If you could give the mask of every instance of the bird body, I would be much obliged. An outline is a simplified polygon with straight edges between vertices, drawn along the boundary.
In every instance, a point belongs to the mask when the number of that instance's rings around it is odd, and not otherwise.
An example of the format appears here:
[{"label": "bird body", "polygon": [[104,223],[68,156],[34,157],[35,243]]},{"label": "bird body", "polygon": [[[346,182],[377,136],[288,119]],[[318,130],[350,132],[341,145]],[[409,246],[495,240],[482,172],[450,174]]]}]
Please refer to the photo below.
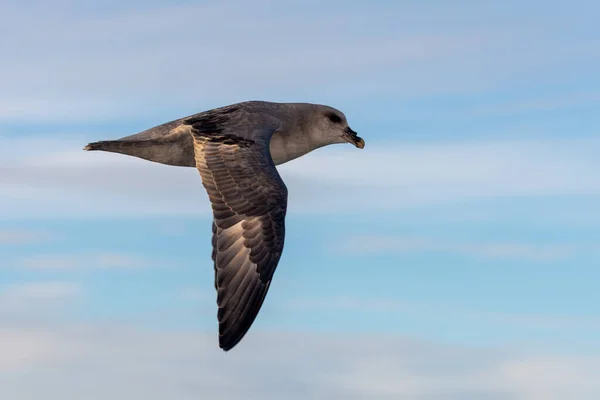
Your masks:
[{"label": "bird body", "polygon": [[280,120],[282,124],[281,128],[272,135],[270,146],[270,152],[275,165],[279,165],[306,154],[311,151],[331,143],[322,139],[319,133],[320,124],[315,124],[315,115],[320,115],[319,111],[341,114],[339,111],[327,106],[307,103],[279,103],[259,101],[248,101],[206,111],[158,125],[142,132],[115,140],[97,142],[88,144],[84,150],[99,150],[124,154],[167,165],[189,167],[196,167],[192,137],[190,133],[190,126],[185,122],[194,119],[209,118],[242,110],[246,112],[272,115]]},{"label": "bird body", "polygon": [[266,295],[283,250],[285,231],[285,216],[287,208],[287,189],[275,167],[326,145],[349,142],[362,149],[365,143],[349,126],[343,113],[329,106],[306,103],[278,103],[259,101],[248,101],[206,111],[160,125],[142,132],[116,140],[89,143],[84,149],[114,152],[136,157],[163,164],[197,168],[210,200],[213,212],[212,240],[219,327],[219,346],[226,351],[234,347],[246,334],[256,317]]}]

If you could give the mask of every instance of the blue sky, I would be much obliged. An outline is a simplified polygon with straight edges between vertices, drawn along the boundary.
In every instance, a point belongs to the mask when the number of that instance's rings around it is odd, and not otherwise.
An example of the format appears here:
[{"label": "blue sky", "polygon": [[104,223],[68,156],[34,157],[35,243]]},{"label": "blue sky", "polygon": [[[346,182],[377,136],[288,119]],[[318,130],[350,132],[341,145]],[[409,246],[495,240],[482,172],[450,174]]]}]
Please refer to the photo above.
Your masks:
[{"label": "blue sky", "polygon": [[[596,287],[600,276],[600,131],[600,31],[597,26],[598,5],[591,1],[516,1],[240,2],[76,2],[3,2],[0,24],[3,33],[0,90],[0,353],[0,397],[21,399],[242,398],[280,399],[283,394],[299,398],[414,399],[597,399],[600,394],[600,295]],[[325,103],[344,110],[352,127],[367,141],[362,152],[350,146],[329,146],[278,168],[290,192],[285,251],[259,317],[240,346],[226,354],[217,350],[215,298],[210,250],[210,208],[196,169],[164,166],[118,155],[82,152],[89,141],[117,138],[205,109],[250,99]]]}]

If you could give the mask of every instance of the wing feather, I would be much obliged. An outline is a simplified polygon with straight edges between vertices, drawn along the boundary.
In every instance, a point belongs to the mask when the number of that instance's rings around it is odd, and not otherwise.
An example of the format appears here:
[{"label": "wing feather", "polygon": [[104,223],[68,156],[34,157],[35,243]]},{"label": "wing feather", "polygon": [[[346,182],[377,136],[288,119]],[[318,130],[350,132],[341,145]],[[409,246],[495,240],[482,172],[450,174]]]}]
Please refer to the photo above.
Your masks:
[{"label": "wing feather", "polygon": [[194,144],[195,160],[213,209],[212,242],[217,297],[220,347],[227,351],[234,347],[245,335],[254,321],[262,305],[283,250],[285,231],[285,217],[287,205],[287,189],[280,177],[270,156],[268,144],[271,136],[278,128],[278,123],[268,117],[238,110],[225,112],[201,115],[185,122],[190,125]]}]

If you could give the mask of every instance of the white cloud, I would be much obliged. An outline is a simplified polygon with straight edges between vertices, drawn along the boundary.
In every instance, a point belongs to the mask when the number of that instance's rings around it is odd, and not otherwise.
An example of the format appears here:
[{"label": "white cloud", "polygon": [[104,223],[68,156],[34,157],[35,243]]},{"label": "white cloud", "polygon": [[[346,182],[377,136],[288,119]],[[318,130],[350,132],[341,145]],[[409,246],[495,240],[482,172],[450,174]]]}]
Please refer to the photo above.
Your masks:
[{"label": "white cloud", "polygon": [[309,298],[296,298],[284,304],[285,309],[300,310],[346,310],[356,312],[364,311],[373,312],[405,311],[414,309],[414,305],[397,299],[368,298],[360,298],[344,296],[340,296],[324,298],[320,298],[312,296]]},{"label": "white cloud", "polygon": [[[379,146],[359,152],[348,147],[326,154],[322,151],[317,151],[309,158],[302,158],[283,166],[298,176],[321,180],[327,183],[347,182],[368,187],[404,187],[406,195],[411,196],[413,186],[422,185],[438,192],[445,192],[452,197],[457,191],[481,196],[490,195],[510,195],[514,193],[519,195],[572,194],[598,194],[600,187],[597,182],[591,179],[598,162],[595,155],[600,146],[600,141],[596,139],[553,139],[543,140],[539,138],[522,140],[483,140],[443,142],[415,144],[396,141],[384,146]],[[368,144],[369,134],[364,133]]]},{"label": "white cloud", "polygon": [[0,315],[5,324],[9,324],[14,319],[21,319],[31,315],[39,316],[40,321],[46,318],[57,310],[62,310],[73,305],[73,300],[82,295],[82,288],[76,283],[60,281],[35,281],[33,282],[22,282],[7,284],[0,286]]},{"label": "white cloud", "polygon": [[560,260],[580,254],[597,254],[600,250],[600,243],[595,245],[569,244],[560,243],[552,244],[538,244],[496,241],[492,242],[463,242],[450,239],[387,236],[383,235],[366,235],[346,238],[337,245],[339,251],[359,253],[368,252],[374,252],[378,253],[385,252],[399,253],[422,252],[439,252],[493,259],[519,259],[533,261],[551,261]]},{"label": "white cloud", "polygon": [[[592,398],[598,395],[598,385],[592,377],[592,370],[598,368],[598,359],[593,357],[577,357],[573,358],[563,357],[539,357],[541,358],[526,361],[514,360],[506,362],[499,369],[498,374],[501,378],[511,382],[524,399],[540,400],[551,399],[568,399],[576,392],[578,398]],[[547,384],[554,381],[562,382],[558,385]]]},{"label": "white cloud", "polygon": [[512,116],[522,114],[529,114],[533,112],[549,112],[574,108],[581,106],[592,106],[600,104],[600,94],[596,92],[573,92],[569,93],[562,93],[558,95],[533,97],[525,100],[522,99],[510,101],[497,102],[491,105],[487,105],[483,106],[479,105],[465,110],[468,114],[476,116]]},{"label": "white cloud", "polygon": [[516,349],[471,348],[437,344],[404,338],[372,335],[301,335],[288,332],[254,333],[230,353],[224,353],[216,347],[216,337],[198,332],[165,331],[157,332],[111,326],[79,326],[0,329],[0,351],[7,355],[0,365],[5,373],[0,376],[0,395],[27,400],[43,397],[49,400],[71,398],[101,399],[162,398],[194,399],[200,396],[213,399],[259,398],[264,399],[389,399],[408,398],[418,400],[442,399],[561,400],[568,398],[591,400],[600,397],[600,383],[595,377],[600,365],[600,357],[539,354]]},{"label": "white cloud", "polygon": [[11,300],[15,300],[19,301],[26,300],[54,300],[70,298],[79,294],[80,290],[79,286],[75,284],[67,282],[34,282],[30,283],[13,284],[9,285],[2,291],[0,291],[0,298],[6,301]]},{"label": "white cloud", "polygon": [[[549,196],[600,196],[600,182],[595,174],[600,167],[597,155],[600,151],[600,141],[593,139],[509,140],[467,141],[460,143],[429,143],[419,144],[395,142],[385,147],[369,145],[369,138],[366,134],[367,148],[358,150],[348,145],[330,146],[278,167],[289,189],[289,213],[344,213],[405,210],[415,207],[458,204],[462,202],[512,198],[527,198],[542,199]],[[166,166],[117,154],[84,152],[79,150],[81,143],[30,146],[34,139],[21,141],[13,140],[10,153],[0,159],[0,208],[0,215],[31,217],[52,215],[123,216],[152,214],[209,215],[210,209],[197,169]],[[502,210],[486,209],[491,215]]]},{"label": "white cloud", "polygon": [[[434,93],[479,91],[483,89],[551,79],[555,83],[565,79],[565,71],[595,71],[589,67],[597,55],[593,38],[558,29],[554,20],[530,17],[538,11],[518,2],[504,6],[514,10],[508,19],[502,6],[378,4],[324,4],[257,2],[212,2],[153,5],[138,4],[133,8],[107,4],[103,12],[87,13],[63,0],[50,7],[39,3],[40,14],[32,14],[29,8],[17,3],[4,7],[0,22],[12,40],[0,42],[0,51],[7,55],[0,67],[0,74],[11,78],[3,81],[0,97],[0,112],[4,118],[93,119],[135,114],[149,116],[176,108],[193,108],[258,97],[297,100],[318,96],[334,98],[340,101],[370,93],[390,93],[402,97]],[[583,24],[581,13],[561,13],[564,19],[578,18],[579,25]],[[269,24],[256,24],[265,14],[270,16]]]},{"label": "white cloud", "polygon": [[13,229],[9,230],[4,230],[0,229],[0,245],[4,245],[6,244],[11,245],[28,244],[35,243],[46,240],[51,236],[47,233],[22,230],[17,230]]},{"label": "white cloud", "polygon": [[10,328],[14,327],[14,321],[32,321],[32,316],[34,321],[41,322],[47,320],[55,320],[62,315],[64,311],[69,311],[77,302],[73,300],[79,299],[83,293],[83,289],[78,283],[63,281],[30,281],[21,282],[14,280],[10,283],[0,286],[0,331],[3,326]]},{"label": "white cloud", "polygon": [[155,262],[138,257],[121,254],[107,254],[71,255],[40,255],[27,257],[20,262],[18,266],[29,269],[42,270],[84,269],[97,268],[103,269],[106,268],[125,269],[153,265]]},{"label": "white cloud", "polygon": [[562,314],[556,313],[547,314],[539,313],[491,311],[474,305],[467,307],[439,301],[428,302],[402,299],[391,297],[376,297],[339,296],[332,295],[325,297],[312,296],[308,297],[296,297],[280,303],[283,312],[287,311],[312,313],[317,312],[348,312],[372,316],[379,314],[386,316],[393,315],[398,319],[420,317],[427,315],[429,319],[438,320],[449,319],[467,321],[480,327],[487,325],[492,326],[501,326],[505,329],[541,328],[554,331],[565,330],[576,330],[580,332],[600,332],[600,318],[591,314],[585,315]]},{"label": "white cloud", "polygon": [[[44,365],[47,363],[51,364],[62,360],[72,351],[61,337],[51,332],[37,331],[30,331],[19,329],[4,328],[0,327],[0,356],[0,372],[5,373],[11,373],[20,372],[29,368],[33,365]],[[6,388],[0,389],[0,394],[7,389]],[[10,393],[10,390],[4,393]]]},{"label": "white cloud", "polygon": [[180,290],[178,294],[183,300],[195,302],[208,302],[212,303],[215,297],[215,293],[212,291],[208,292],[197,287],[188,287]]},{"label": "white cloud", "polygon": [[[166,102],[154,100],[155,105],[162,104],[194,106],[204,94],[203,104],[258,93],[269,95],[282,94],[281,87],[300,96],[302,82],[314,88],[324,85],[342,85],[344,80],[377,70],[408,64],[421,63],[470,48],[481,41],[469,35],[448,33],[388,36],[360,28],[359,20],[364,20],[364,12],[341,12],[337,8],[334,15],[295,13],[267,2],[249,5],[243,1],[234,4],[216,3],[190,4],[124,11],[110,15],[80,18],[76,15],[48,12],[41,19],[27,12],[26,19],[39,27],[35,32],[14,21],[25,17],[20,9],[15,10],[18,16],[3,17],[15,40],[4,43],[0,49],[13,56],[4,62],[0,72],[13,78],[4,84],[0,104],[4,117],[81,118],[83,112],[86,118],[138,112],[151,103],[147,98],[170,99]],[[264,12],[268,6],[272,21],[263,25],[254,23]],[[366,10],[373,18],[384,15],[388,10]],[[290,75],[298,78],[290,82]],[[41,60],[45,68],[38,67]]]}]

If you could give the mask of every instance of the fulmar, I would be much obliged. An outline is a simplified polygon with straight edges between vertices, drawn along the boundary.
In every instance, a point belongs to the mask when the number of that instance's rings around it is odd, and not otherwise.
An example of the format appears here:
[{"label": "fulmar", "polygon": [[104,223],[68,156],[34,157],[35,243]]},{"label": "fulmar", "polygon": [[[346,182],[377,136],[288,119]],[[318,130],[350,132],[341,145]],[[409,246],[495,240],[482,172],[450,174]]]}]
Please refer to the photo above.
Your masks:
[{"label": "fulmar", "polygon": [[362,150],[366,142],[349,127],[345,114],[330,106],[307,103],[280,103],[260,101],[247,101],[205,111],[160,125],[136,134],[116,140],[101,141],[88,144],[83,150],[97,150],[124,154],[167,165],[197,168],[211,204],[213,213],[212,232],[212,258],[214,265],[217,298],[220,348],[227,351],[237,345],[252,325],[263,303],[283,250],[288,191],[275,166],[302,156],[320,147],[338,143],[350,143]]}]

